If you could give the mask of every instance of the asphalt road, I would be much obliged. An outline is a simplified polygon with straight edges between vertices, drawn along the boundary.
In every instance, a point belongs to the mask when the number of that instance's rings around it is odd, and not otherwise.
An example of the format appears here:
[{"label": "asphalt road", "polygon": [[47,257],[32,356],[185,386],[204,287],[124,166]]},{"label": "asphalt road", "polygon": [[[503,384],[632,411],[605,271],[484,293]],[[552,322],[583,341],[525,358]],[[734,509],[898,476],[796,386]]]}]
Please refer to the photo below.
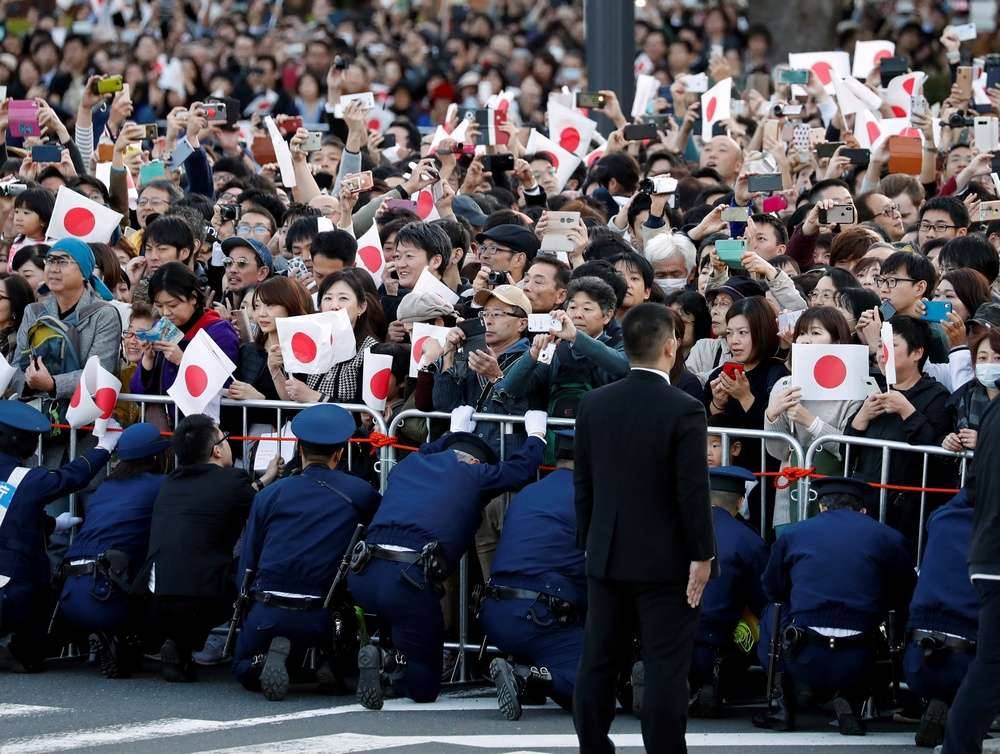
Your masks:
[{"label": "asphalt road", "polygon": [[[362,710],[351,697],[325,696],[308,687],[294,687],[283,702],[270,702],[241,688],[222,667],[203,669],[198,683],[168,685],[150,670],[131,679],[106,680],[93,668],[76,661],[61,662],[39,675],[0,674],[0,754],[48,754],[52,752],[97,752],[104,754],[343,754],[347,752],[390,751],[396,754],[457,754],[464,752],[517,754],[556,753],[577,750],[571,716],[554,706],[526,708],[522,720],[512,723],[500,718],[491,687],[481,686],[447,690],[435,705],[416,705],[404,700],[389,700],[381,713]],[[806,716],[799,732],[782,734],[756,730],[749,724],[750,709],[738,709],[722,720],[689,722],[688,746],[697,752],[745,752],[777,747],[782,751],[820,751],[825,754],[875,752],[919,752],[912,744],[912,727],[881,721],[871,721],[867,738],[842,738],[822,715]],[[619,752],[642,752],[639,722],[621,713],[612,731]]]}]

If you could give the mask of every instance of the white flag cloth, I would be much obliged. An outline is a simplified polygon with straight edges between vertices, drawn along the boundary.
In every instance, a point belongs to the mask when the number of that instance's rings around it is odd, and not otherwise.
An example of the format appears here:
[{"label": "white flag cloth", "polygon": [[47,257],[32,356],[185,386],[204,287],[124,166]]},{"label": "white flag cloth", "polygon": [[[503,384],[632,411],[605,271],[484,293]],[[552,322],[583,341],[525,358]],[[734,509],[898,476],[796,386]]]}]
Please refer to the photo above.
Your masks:
[{"label": "white flag cloth", "polygon": [[285,371],[289,373],[325,374],[336,364],[353,358],[356,354],[356,342],[348,314],[344,309],[322,313],[275,319],[275,323],[281,347]]},{"label": "white flag cloth", "polygon": [[582,158],[587,154],[593,135],[597,128],[597,123],[581,114],[577,110],[566,107],[555,100],[550,95],[548,110],[548,121],[550,137],[565,150]]},{"label": "white flag cloth", "polygon": [[635,92],[631,112],[632,117],[635,118],[646,114],[647,106],[655,97],[661,82],[656,77],[643,73],[637,75]]},{"label": "white flag cloth", "polygon": [[217,404],[224,385],[236,369],[235,365],[208,334],[205,330],[200,330],[190,342],[185,350],[175,381],[167,390],[167,394],[173,399],[178,409],[185,415],[206,413],[206,408],[214,402]]},{"label": "white flag cloth", "polygon": [[14,367],[10,365],[6,358],[0,355],[0,395],[3,395],[17,371]]},{"label": "white flag cloth", "polygon": [[855,43],[852,71],[852,76],[857,79],[866,79],[869,74],[879,60],[886,57],[892,57],[895,53],[895,43],[887,40],[860,40]]},{"label": "white flag cloth", "polygon": [[581,161],[580,157],[566,150],[547,137],[532,128],[527,142],[526,149],[529,154],[540,153],[545,153],[549,155],[555,164],[557,174],[558,192],[562,190]]},{"label": "white flag cloth", "polygon": [[797,69],[807,69],[813,71],[828,93],[833,93],[833,83],[836,78],[845,78],[851,76],[851,66],[849,53],[842,51],[823,51],[821,52],[799,53],[790,53],[788,59],[790,67]]},{"label": "white flag cloth", "polygon": [[889,136],[901,135],[922,138],[920,130],[912,127],[908,118],[895,118],[879,119],[866,110],[858,112],[854,131],[855,135],[862,147],[876,151]]},{"label": "white flag cloth", "polygon": [[264,120],[275,154],[279,168],[282,185],[286,188],[295,188],[296,182],[294,168],[289,146],[284,139],[271,116],[266,116]]},{"label": "white flag cloth", "polygon": [[379,236],[377,224],[373,222],[369,228],[357,241],[357,249],[356,262],[371,275],[377,287],[381,284],[384,266],[384,260],[382,244]]},{"label": "white flag cloth", "polygon": [[440,218],[432,192],[430,188],[426,188],[419,191],[413,198],[416,203],[415,212],[422,221],[429,222]]},{"label": "white flag cloth", "polygon": [[435,277],[427,266],[422,271],[417,281],[412,290],[415,293],[431,293],[435,294],[447,302],[454,306],[459,300],[460,296],[445,285],[442,281]]},{"label": "white flag cloth", "polygon": [[419,363],[422,356],[424,346],[428,339],[436,340],[443,348],[449,331],[448,327],[441,327],[424,323],[414,322],[411,336],[411,354],[409,376],[414,378],[418,377]]},{"label": "white flag cloth", "polygon": [[105,433],[108,421],[113,413],[122,384],[116,377],[101,366],[99,358],[95,355],[90,357],[81,372],[80,379],[68,406],[66,417],[71,427],[78,428],[94,421],[94,434],[100,436]]},{"label": "white flag cloth", "polygon": [[47,230],[47,237],[51,239],[76,238],[89,243],[109,243],[112,235],[122,218],[122,215],[62,185],[58,190],[52,214]]},{"label": "white flag cloth", "polygon": [[887,386],[890,387],[895,384],[897,380],[896,369],[894,343],[894,333],[890,322],[883,322],[881,329],[881,351],[879,360],[881,363]]},{"label": "white flag cloth", "polygon": [[863,84],[852,78],[835,78],[834,83],[835,95],[842,114],[847,115],[856,113],[866,109],[876,112],[880,109],[881,100],[878,95]]},{"label": "white flag cloth", "polygon": [[714,123],[727,121],[731,116],[731,97],[732,79],[728,78],[719,82],[701,96],[702,140],[708,142],[712,137]]},{"label": "white flag cloth", "polygon": [[364,403],[374,411],[384,411],[389,390],[391,374],[392,356],[387,354],[374,354],[368,349],[364,354],[362,391]]},{"label": "white flag cloth", "polygon": [[922,72],[918,71],[893,78],[889,83],[886,94],[886,99],[892,110],[894,116],[898,118],[909,118],[912,108],[912,102],[911,97],[922,93],[922,88],[927,75]]},{"label": "white flag cloth", "polygon": [[862,400],[867,397],[868,357],[868,347],[861,345],[829,345],[793,344],[791,385],[801,388],[801,400]]}]

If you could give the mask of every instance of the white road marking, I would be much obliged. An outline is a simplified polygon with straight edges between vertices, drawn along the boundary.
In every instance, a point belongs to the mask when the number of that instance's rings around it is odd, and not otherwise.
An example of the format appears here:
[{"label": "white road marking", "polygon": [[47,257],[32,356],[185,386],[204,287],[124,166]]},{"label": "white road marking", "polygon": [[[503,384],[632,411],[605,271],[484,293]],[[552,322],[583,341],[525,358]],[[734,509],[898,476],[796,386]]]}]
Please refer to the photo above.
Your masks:
[{"label": "white road marking", "polygon": [[0,704],[0,718],[5,718],[29,716],[69,711],[65,708],[45,706],[14,704]]}]

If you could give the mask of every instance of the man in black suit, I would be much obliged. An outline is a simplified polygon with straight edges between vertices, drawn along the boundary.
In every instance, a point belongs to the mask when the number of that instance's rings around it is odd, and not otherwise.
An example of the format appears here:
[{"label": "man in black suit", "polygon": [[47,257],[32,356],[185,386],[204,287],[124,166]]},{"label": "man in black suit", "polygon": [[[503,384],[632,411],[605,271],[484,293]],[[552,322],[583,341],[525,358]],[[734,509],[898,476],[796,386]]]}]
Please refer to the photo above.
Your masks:
[{"label": "man in black suit", "polygon": [[617,669],[630,665],[632,615],[637,615],[644,667],[645,694],[641,712],[643,741],[648,752],[685,752],[688,675],[702,592],[710,576],[715,549],[706,454],[706,418],[702,404],[668,382],[678,347],[676,315],[666,306],[649,303],[633,307],[623,319],[624,347],[633,370],[626,378],[588,393],[581,402],[576,420],[575,477],[578,543],[586,552],[588,603],[583,652],[574,697],[574,720],[582,754],[604,754],[615,750],[607,735],[614,717]]},{"label": "man in black suit", "polygon": [[245,472],[232,468],[232,453],[227,436],[209,416],[195,414],[184,418],[176,427],[172,445],[179,465],[163,482],[154,505],[148,555],[134,585],[133,591],[150,594],[147,617],[152,631],[164,640],[160,652],[163,677],[169,681],[195,681],[192,651],[201,647],[212,627],[225,622],[230,615],[234,593],[233,562],[235,545],[246,521],[255,491],[278,473],[274,464],[262,479],[252,485]]}]

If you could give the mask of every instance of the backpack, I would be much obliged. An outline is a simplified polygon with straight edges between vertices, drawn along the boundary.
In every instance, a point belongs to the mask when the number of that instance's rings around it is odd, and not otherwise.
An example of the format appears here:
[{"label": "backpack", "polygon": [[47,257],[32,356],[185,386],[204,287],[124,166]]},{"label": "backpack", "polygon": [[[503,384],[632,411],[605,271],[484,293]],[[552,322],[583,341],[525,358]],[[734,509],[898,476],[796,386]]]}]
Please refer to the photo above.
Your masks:
[{"label": "backpack", "polygon": [[[586,382],[560,382],[551,387],[547,411],[549,417],[555,419],[575,419],[580,402],[585,395],[592,390],[592,386]],[[547,465],[553,465],[556,459],[557,443],[556,431],[563,428],[555,428],[547,430],[545,457],[543,462]]]}]

